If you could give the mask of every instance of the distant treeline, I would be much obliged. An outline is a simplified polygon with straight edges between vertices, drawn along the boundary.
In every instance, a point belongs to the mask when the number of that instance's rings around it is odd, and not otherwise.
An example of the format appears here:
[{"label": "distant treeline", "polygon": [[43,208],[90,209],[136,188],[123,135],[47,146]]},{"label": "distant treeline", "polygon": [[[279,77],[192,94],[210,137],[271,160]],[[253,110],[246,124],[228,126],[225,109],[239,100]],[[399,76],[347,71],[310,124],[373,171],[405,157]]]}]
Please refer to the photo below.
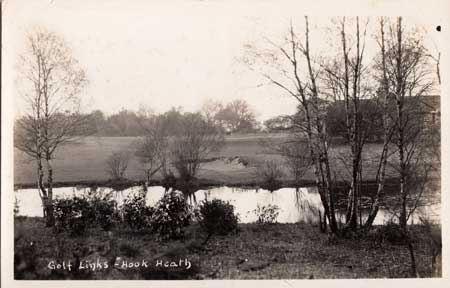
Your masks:
[{"label": "distant treeline", "polygon": [[143,136],[147,135],[152,126],[153,123],[164,123],[164,128],[166,135],[174,135],[179,127],[181,127],[186,118],[198,113],[182,112],[181,109],[173,108],[172,109],[162,114],[140,113],[130,110],[121,110],[120,112],[107,116],[101,110],[96,110],[89,114],[85,115],[86,119],[83,131],[79,131],[84,135],[87,135],[124,137]]},{"label": "distant treeline", "polygon": [[[106,115],[100,110],[94,110],[93,112],[76,116],[83,124],[73,131],[73,135],[91,135],[113,137],[127,137],[144,136],[148,134],[148,129],[152,128],[152,123],[163,123],[166,135],[174,135],[186,118],[195,114],[224,133],[247,133],[264,131],[269,132],[278,132],[295,130],[295,124],[304,121],[302,114],[298,112],[293,115],[281,115],[265,120],[262,124],[255,120],[255,115],[248,103],[243,100],[234,100],[223,106],[220,102],[208,101],[199,112],[183,112],[181,108],[173,108],[164,113],[158,114],[141,110],[137,112],[124,109],[112,115]],[[364,116],[361,120],[361,125],[365,126],[368,133],[369,141],[380,141],[382,134],[382,116],[380,108],[376,101],[366,101],[361,101],[361,109]],[[346,137],[346,131],[345,109],[342,102],[326,103],[326,123],[328,135],[332,137]],[[428,96],[426,97],[417,97],[418,105],[424,106],[424,112],[432,116],[431,112],[439,109],[439,96]],[[75,115],[56,115],[63,123],[63,119]],[[22,121],[23,117],[16,121]]]},{"label": "distant treeline", "polygon": [[[223,106],[214,113],[202,111],[196,112],[183,112],[181,108],[173,108],[164,113],[157,114],[147,111],[134,111],[124,109],[112,115],[106,115],[100,110],[95,110],[90,113],[82,114],[59,114],[52,116],[59,118],[58,122],[62,123],[67,118],[76,117],[81,125],[77,125],[77,129],[70,132],[71,136],[91,135],[113,137],[125,137],[146,136],[155,123],[163,123],[164,128],[166,135],[175,135],[180,126],[182,127],[187,118],[197,114],[200,117],[206,122],[215,127],[224,133],[238,133],[254,132],[260,129],[253,113],[246,102],[240,100],[232,102],[234,105],[241,104],[239,107],[230,105]],[[27,120],[23,117],[16,120],[15,131],[24,125],[17,125]]]}]

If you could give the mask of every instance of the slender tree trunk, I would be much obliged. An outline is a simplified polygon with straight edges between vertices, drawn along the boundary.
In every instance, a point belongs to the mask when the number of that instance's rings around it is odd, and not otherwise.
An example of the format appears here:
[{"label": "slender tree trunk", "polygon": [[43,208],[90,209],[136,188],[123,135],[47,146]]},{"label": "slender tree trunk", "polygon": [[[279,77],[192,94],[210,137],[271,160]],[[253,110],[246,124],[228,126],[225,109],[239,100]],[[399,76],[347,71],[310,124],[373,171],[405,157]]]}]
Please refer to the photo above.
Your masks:
[{"label": "slender tree trunk", "polygon": [[380,162],[378,171],[377,176],[377,191],[373,201],[371,210],[365,224],[364,225],[367,230],[371,228],[377,215],[379,209],[380,201],[381,196],[384,191],[385,179],[385,172],[387,163],[387,159],[389,140],[389,132],[387,112],[388,110],[388,101],[389,91],[387,74],[386,61],[385,41],[384,26],[384,21],[382,17],[380,21],[381,43],[381,48],[383,83],[383,109],[382,113],[383,121],[383,145],[382,152],[380,156]]},{"label": "slender tree trunk", "polygon": [[[356,56],[354,65],[351,65],[349,57],[349,50],[347,49],[347,45],[345,27],[345,16],[342,21],[341,34],[341,40],[344,60],[343,91],[344,96],[347,139],[349,142],[351,150],[351,165],[352,169],[351,178],[351,184],[348,197],[346,216],[346,228],[351,228],[354,232],[357,228],[358,200],[360,183],[358,178],[361,164],[360,157],[362,148],[362,144],[360,140],[361,134],[359,123],[359,95],[360,97],[359,85],[361,74],[360,36],[359,29],[359,17],[356,18]],[[351,93],[350,92],[350,82],[352,82]],[[349,75],[352,74],[352,79]]]},{"label": "slender tree trunk", "polygon": [[405,228],[407,224],[407,200],[406,181],[405,168],[403,163],[404,159],[404,155],[403,149],[401,149],[400,154],[401,169],[400,174],[400,185],[401,205],[400,217],[399,222],[401,227]]},{"label": "slender tree trunk", "polygon": [[403,108],[404,100],[404,84],[402,62],[403,64],[402,37],[402,18],[398,16],[397,25],[397,44],[396,67],[396,91],[397,125],[397,135],[398,139],[397,145],[399,158],[400,170],[400,185],[401,207],[399,223],[402,228],[406,229],[407,221],[406,203],[407,199],[406,182],[406,177],[407,171],[405,155],[404,122],[404,106]]},{"label": "slender tree trunk", "polygon": [[441,54],[439,51],[438,56],[436,60],[436,71],[438,80],[438,84],[441,85],[441,81],[440,66],[440,60]]},{"label": "slender tree trunk", "polygon": [[[328,218],[329,222],[330,223],[331,223],[330,210],[328,203],[327,194],[325,189],[324,188],[323,182],[319,171],[320,169],[318,168],[320,164],[318,158],[317,160],[315,155],[314,148],[313,149],[312,144],[310,144],[311,155],[314,163],[313,168],[315,177],[316,185],[317,189],[318,187],[318,192],[321,199],[322,205],[324,209],[324,219]],[[325,226],[326,228],[326,224],[325,222]],[[311,139],[311,137],[308,138]]]},{"label": "slender tree trunk", "polygon": [[47,196],[48,194],[47,203],[47,209],[46,226],[48,227],[52,227],[55,223],[53,207],[53,167],[51,161],[51,160],[48,155],[46,161],[47,167],[47,171],[48,175],[47,176],[48,181]]},{"label": "slender tree trunk", "polygon": [[360,80],[360,69],[361,65],[360,52],[359,17],[356,17],[357,20],[356,25],[357,30],[356,35],[356,43],[357,47],[356,52],[356,64],[353,71],[353,81],[352,102],[353,106],[352,113],[352,119],[353,123],[352,128],[353,132],[352,149],[352,175],[353,189],[352,210],[350,222],[350,226],[353,231],[356,231],[357,227],[358,201],[360,183],[358,179],[360,168],[361,160],[360,162],[361,148],[361,133],[359,123],[360,119],[359,118],[359,88],[358,84]]},{"label": "slender tree trunk", "polygon": [[407,245],[410,256],[411,266],[411,276],[413,277],[417,277],[418,279],[419,275],[417,269],[415,255],[414,248],[412,242],[411,235],[408,228],[405,225],[404,229],[403,227],[401,228],[403,231],[407,241]]},{"label": "slender tree trunk", "polygon": [[372,226],[379,210],[381,196],[384,191],[385,177],[385,169],[387,161],[388,160],[384,159],[382,161],[381,173],[379,181],[378,179],[377,191],[373,201],[372,206],[367,219],[364,225],[365,229],[370,229]]},{"label": "slender tree trunk", "polygon": [[[318,100],[319,97],[316,83],[316,79],[313,70],[309,50],[309,30],[308,17],[305,15],[306,28],[305,35],[306,41],[306,45],[304,54],[307,62],[309,78],[311,82],[312,102],[315,111],[315,126],[317,129],[317,136],[319,143],[316,144],[318,150],[320,151],[318,159],[320,170],[324,191],[329,199],[329,204],[324,206],[324,208],[329,205],[328,212],[329,222],[331,231],[336,234],[338,231],[336,220],[334,204],[335,204],[334,193],[332,187],[331,172],[329,164],[328,149],[328,144],[326,140],[326,133],[322,124],[324,119],[320,118],[320,110]],[[309,104],[305,102],[306,106]]]},{"label": "slender tree trunk", "polygon": [[328,143],[324,138],[324,159],[323,159],[325,167],[325,174],[326,172],[325,179],[325,183],[326,187],[329,197],[329,202],[330,224],[330,228],[333,233],[337,233],[339,229],[338,229],[335,212],[335,206],[336,201],[333,189],[333,184],[331,176],[331,171],[329,163],[328,147]]},{"label": "slender tree trunk", "polygon": [[37,181],[38,191],[42,202],[43,212],[43,216],[46,220],[47,219],[47,215],[48,207],[47,202],[48,204],[48,197],[47,190],[45,189],[43,181],[44,177],[44,172],[42,163],[42,159],[38,156],[36,159],[37,163]]}]

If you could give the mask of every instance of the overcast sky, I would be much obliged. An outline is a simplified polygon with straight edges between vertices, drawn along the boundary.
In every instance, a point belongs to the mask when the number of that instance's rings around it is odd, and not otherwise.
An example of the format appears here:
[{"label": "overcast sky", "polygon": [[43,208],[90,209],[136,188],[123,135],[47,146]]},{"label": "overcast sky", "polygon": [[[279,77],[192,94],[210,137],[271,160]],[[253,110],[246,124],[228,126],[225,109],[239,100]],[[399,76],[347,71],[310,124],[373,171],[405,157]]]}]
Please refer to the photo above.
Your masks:
[{"label": "overcast sky", "polygon": [[[101,109],[108,114],[116,112],[122,108],[136,110],[141,106],[148,107],[157,112],[163,112],[174,106],[183,106],[185,111],[196,111],[207,98],[226,101],[238,98],[248,101],[257,113],[257,119],[262,120],[280,114],[289,114],[295,112],[295,101],[282,93],[279,89],[265,85],[260,76],[249,70],[239,61],[243,56],[244,44],[257,41],[265,37],[277,39],[286,32],[290,19],[303,20],[303,15],[308,13],[333,14],[337,13],[354,14],[354,10],[340,6],[322,13],[319,7],[312,7],[281,5],[279,1],[248,1],[244,3],[233,1],[104,1],[14,0],[4,4],[5,41],[2,48],[7,60],[4,66],[9,80],[16,79],[12,68],[18,54],[24,50],[24,37],[34,26],[42,26],[61,35],[73,50],[73,54],[86,69],[89,84],[82,94],[85,110]],[[438,32],[434,29],[441,18],[434,11],[408,9],[402,12],[416,14],[418,23],[430,31],[427,42],[439,46]],[[378,13],[367,6],[363,13]],[[16,95],[16,107],[20,111],[20,97]]]}]

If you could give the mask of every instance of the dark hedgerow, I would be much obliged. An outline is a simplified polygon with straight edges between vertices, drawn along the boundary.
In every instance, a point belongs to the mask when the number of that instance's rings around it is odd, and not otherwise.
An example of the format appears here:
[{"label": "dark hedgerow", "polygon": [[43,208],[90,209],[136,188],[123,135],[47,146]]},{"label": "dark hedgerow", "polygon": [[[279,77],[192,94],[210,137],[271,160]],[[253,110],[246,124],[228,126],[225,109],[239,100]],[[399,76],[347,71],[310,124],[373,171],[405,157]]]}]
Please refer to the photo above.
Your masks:
[{"label": "dark hedgerow", "polygon": [[219,235],[226,235],[233,232],[237,232],[239,218],[234,212],[234,206],[228,202],[223,201],[218,199],[214,199],[211,201],[203,201],[200,206],[200,226],[210,235],[216,234]]},{"label": "dark hedgerow", "polygon": [[121,208],[124,220],[132,230],[137,231],[151,228],[152,217],[155,209],[152,207],[146,205],[145,194],[139,193],[128,197],[124,202]]},{"label": "dark hedgerow", "polygon": [[166,194],[156,204],[152,219],[152,229],[158,233],[162,239],[181,239],[184,235],[184,228],[190,224],[193,214],[191,205],[188,204],[183,194],[178,191],[172,191]]}]

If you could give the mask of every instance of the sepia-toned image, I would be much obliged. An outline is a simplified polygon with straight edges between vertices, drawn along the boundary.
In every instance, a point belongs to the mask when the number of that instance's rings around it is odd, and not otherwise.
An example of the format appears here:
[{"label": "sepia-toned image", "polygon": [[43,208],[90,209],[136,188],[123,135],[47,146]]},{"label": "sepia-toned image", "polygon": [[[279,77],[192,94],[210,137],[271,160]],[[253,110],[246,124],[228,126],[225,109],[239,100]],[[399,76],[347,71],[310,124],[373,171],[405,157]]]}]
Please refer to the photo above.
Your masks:
[{"label": "sepia-toned image", "polygon": [[312,9],[281,1],[71,1],[2,1],[2,160],[2,220],[9,219],[2,232],[2,272],[11,271],[14,282],[26,280],[118,280],[226,280],[443,278],[443,242],[444,209],[441,190],[441,99],[448,48],[443,41],[444,23],[441,18],[399,9],[384,14],[367,12],[332,10],[332,6]]}]

